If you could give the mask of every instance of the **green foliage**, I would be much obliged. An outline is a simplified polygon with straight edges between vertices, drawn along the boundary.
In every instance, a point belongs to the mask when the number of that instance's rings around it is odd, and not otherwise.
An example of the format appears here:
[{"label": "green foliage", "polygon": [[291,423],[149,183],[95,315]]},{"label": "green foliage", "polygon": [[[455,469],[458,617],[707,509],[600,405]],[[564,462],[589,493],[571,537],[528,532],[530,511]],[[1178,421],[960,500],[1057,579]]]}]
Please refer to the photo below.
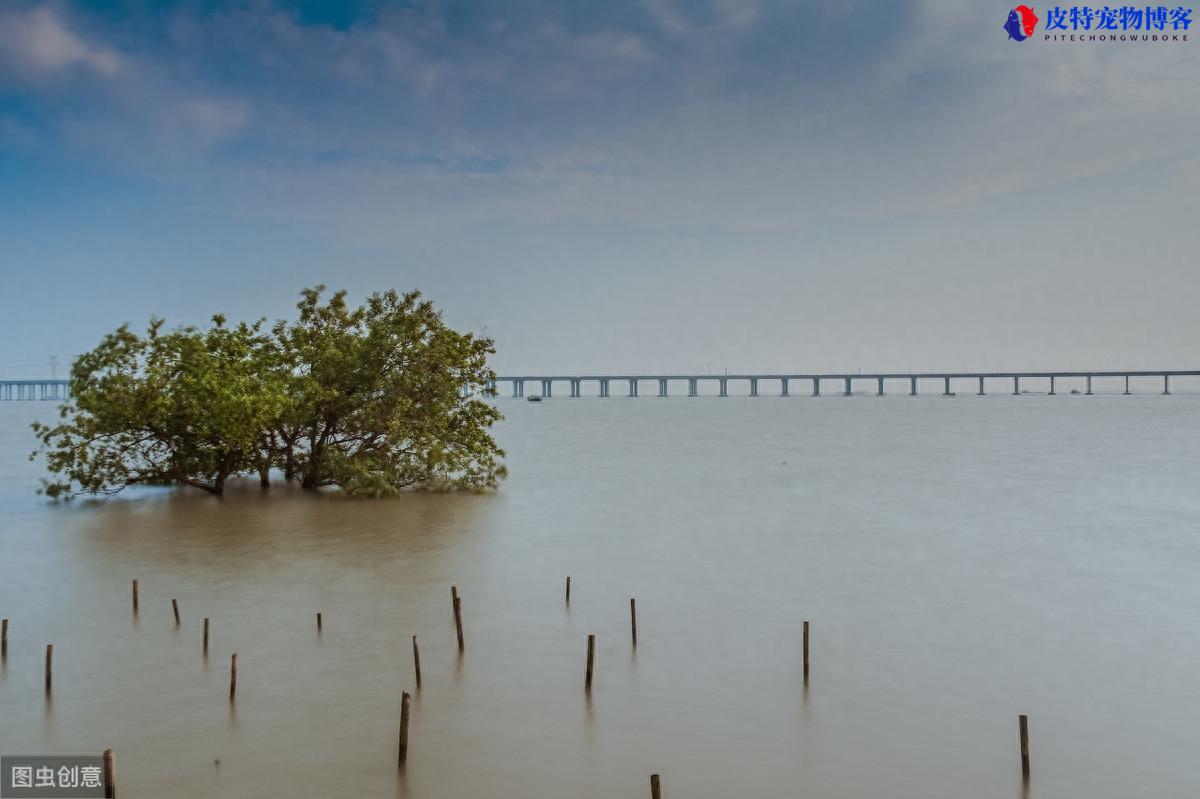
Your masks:
[{"label": "green foliage", "polygon": [[487,431],[501,416],[495,408],[476,397],[489,393],[494,376],[486,361],[494,351],[493,341],[448,329],[433,305],[417,292],[372,294],[360,308],[349,308],[341,291],[322,302],[323,286],[303,291],[297,322],[279,322],[267,333],[260,323],[228,327],[219,315],[208,330],[185,328],[163,333],[161,320],[153,320],[144,338],[122,326],[74,363],[71,376],[71,403],[61,408],[61,422],[54,426],[35,424],[34,429],[53,478],[42,489],[52,497],[114,493],[135,484],[186,484],[220,495],[230,476],[257,473],[264,487],[273,468],[311,490],[333,485],[352,495],[383,496],[414,488],[493,489],[504,475],[503,454]]}]

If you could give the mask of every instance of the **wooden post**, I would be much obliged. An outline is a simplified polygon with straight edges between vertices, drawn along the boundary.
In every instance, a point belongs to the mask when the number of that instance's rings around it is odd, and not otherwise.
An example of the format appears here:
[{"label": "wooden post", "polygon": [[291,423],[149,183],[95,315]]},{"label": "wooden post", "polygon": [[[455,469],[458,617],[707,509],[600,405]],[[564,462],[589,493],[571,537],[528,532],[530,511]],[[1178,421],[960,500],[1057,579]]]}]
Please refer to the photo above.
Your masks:
[{"label": "wooden post", "polygon": [[235,697],[237,680],[237,654],[233,652],[231,662],[230,691],[230,702],[234,701]]},{"label": "wooden post", "polygon": [[205,617],[203,623],[203,651],[206,656],[208,654],[209,642],[209,633],[210,625],[209,618]]},{"label": "wooden post", "polygon": [[106,749],[103,754],[103,763],[104,795],[105,799],[116,799],[115,772],[112,749]]},{"label": "wooden post", "polygon": [[414,661],[416,686],[419,688],[421,684],[421,674],[419,652],[417,640],[417,635],[412,635],[412,645]]},{"label": "wooden post", "polygon": [[137,614],[139,605],[138,579],[132,579],[132,607],[134,614]]},{"label": "wooden post", "polygon": [[587,662],[585,682],[585,689],[590,691],[592,683],[594,662],[595,644],[595,634],[589,634],[587,641]]},{"label": "wooden post", "polygon": [[454,599],[454,610],[458,647],[461,653],[464,648],[464,642],[462,621],[461,612],[461,598],[456,596]]},{"label": "wooden post", "polygon": [[804,679],[807,681],[809,674],[809,621],[803,621],[803,669]]},{"label": "wooden post", "polygon": [[175,620],[177,627],[180,625],[180,615],[177,600],[178,599],[172,598],[172,604]]},{"label": "wooden post", "polygon": [[630,598],[631,622],[632,644],[635,648],[637,645],[637,628],[636,605],[635,598]]},{"label": "wooden post", "polygon": [[652,799],[661,799],[661,795],[660,776],[657,774],[652,774],[650,778],[651,794]]},{"label": "wooden post", "polygon": [[402,697],[401,720],[399,734],[398,765],[402,767],[406,764],[408,745],[408,734],[411,698],[407,692],[403,692]]},{"label": "wooden post", "polygon": [[8,632],[9,620],[5,617],[0,623],[0,657],[7,657],[8,637]]},{"label": "wooden post", "polygon": [[1022,772],[1024,780],[1028,780],[1030,776],[1030,758],[1029,749],[1028,716],[1023,714],[1019,716],[1019,734],[1021,757]]},{"label": "wooden post", "polygon": [[45,692],[50,694],[52,687],[53,645],[49,643],[46,647],[45,662]]},{"label": "wooden post", "polygon": [[456,584],[451,586],[452,602],[452,607],[457,605],[458,599],[458,593]]},{"label": "wooden post", "polygon": [[322,618],[322,612],[317,612],[316,614],[317,630],[319,634],[322,632],[323,625]]},{"label": "wooden post", "polygon": [[568,606],[570,601],[571,585],[571,577],[567,575],[566,580],[565,601]]}]

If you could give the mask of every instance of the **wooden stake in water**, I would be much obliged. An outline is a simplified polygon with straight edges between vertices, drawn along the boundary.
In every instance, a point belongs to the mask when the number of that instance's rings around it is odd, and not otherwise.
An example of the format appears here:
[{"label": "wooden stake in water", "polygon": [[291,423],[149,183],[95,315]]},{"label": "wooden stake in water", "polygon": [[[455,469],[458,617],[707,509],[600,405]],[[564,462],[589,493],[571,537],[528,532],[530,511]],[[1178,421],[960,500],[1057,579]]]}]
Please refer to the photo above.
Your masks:
[{"label": "wooden stake in water", "polygon": [[177,599],[172,598],[172,604],[175,621],[177,628],[180,624],[180,616]]},{"label": "wooden stake in water", "polygon": [[803,621],[803,672],[805,681],[807,681],[809,674],[809,621]]},{"label": "wooden stake in water", "polygon": [[45,663],[45,689],[46,693],[50,693],[52,688],[53,647],[52,643],[46,646]]},{"label": "wooden stake in water", "polygon": [[636,605],[635,598],[630,598],[631,622],[632,646],[637,647],[637,628]]},{"label": "wooden stake in water", "polygon": [[9,620],[6,618],[0,621],[0,657],[7,657],[8,637],[8,632]]},{"label": "wooden stake in water", "polygon": [[406,764],[408,745],[408,734],[411,698],[407,692],[403,692],[402,697],[401,718],[399,734],[398,761],[398,765],[402,767]]},{"label": "wooden stake in water", "polygon": [[113,766],[113,750],[107,749],[104,752],[104,799],[116,799],[116,770]]},{"label": "wooden stake in water", "polygon": [[237,681],[237,654],[233,652],[231,662],[230,693],[230,702],[234,701],[235,697]]},{"label": "wooden stake in water", "polygon": [[322,624],[323,626],[322,617],[322,612],[317,612],[316,616],[317,628],[318,633],[322,633]]},{"label": "wooden stake in water", "polygon": [[139,595],[138,580],[133,578],[132,583],[132,607],[134,614],[137,614],[139,603]]},{"label": "wooden stake in water", "polygon": [[1024,780],[1028,780],[1030,776],[1030,758],[1029,747],[1028,716],[1023,714],[1019,716],[1019,735],[1021,758],[1022,772]]},{"label": "wooden stake in water", "polygon": [[461,598],[456,596],[454,599],[454,610],[458,647],[461,653],[464,648],[464,641],[462,621],[461,610]]},{"label": "wooden stake in water", "polygon": [[209,635],[210,623],[209,618],[205,617],[203,621],[203,651],[206,656],[208,654],[209,642]]},{"label": "wooden stake in water", "polygon": [[650,778],[651,794],[652,799],[661,799],[661,795],[660,776],[657,774],[652,774]]},{"label": "wooden stake in water", "polygon": [[571,587],[571,577],[567,575],[566,580],[565,601],[568,606],[570,601]]},{"label": "wooden stake in water", "polygon": [[592,683],[594,662],[595,646],[595,634],[589,634],[587,641],[587,661],[585,683],[585,689],[590,691]]},{"label": "wooden stake in water", "polygon": [[417,640],[417,635],[412,635],[412,645],[414,661],[416,686],[419,688],[421,684],[421,674],[419,652]]},{"label": "wooden stake in water", "polygon": [[116,799],[115,772],[112,749],[106,749],[103,754],[103,765],[104,795],[105,799]]}]

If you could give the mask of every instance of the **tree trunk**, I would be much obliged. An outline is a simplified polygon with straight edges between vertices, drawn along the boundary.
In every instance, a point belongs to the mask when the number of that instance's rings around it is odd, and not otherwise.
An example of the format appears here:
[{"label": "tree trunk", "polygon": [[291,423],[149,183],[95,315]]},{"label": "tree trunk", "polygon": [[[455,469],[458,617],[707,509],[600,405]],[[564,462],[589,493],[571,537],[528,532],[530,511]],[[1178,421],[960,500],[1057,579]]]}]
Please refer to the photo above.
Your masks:
[{"label": "tree trunk", "polygon": [[260,487],[264,489],[269,488],[270,483],[269,476],[269,463],[267,464],[260,464],[258,467],[258,471],[260,479]]}]

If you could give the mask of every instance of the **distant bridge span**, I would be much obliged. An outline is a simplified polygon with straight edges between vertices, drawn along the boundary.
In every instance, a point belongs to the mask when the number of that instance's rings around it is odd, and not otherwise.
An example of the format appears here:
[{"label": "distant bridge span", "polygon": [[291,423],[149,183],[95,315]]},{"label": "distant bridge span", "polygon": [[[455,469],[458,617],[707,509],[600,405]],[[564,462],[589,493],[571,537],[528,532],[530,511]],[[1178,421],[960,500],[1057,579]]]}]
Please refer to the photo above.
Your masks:
[{"label": "distant bridge span", "polygon": [[1011,380],[1012,394],[1021,394],[1020,380],[1030,378],[1050,379],[1048,395],[1056,394],[1056,380],[1063,378],[1084,378],[1086,387],[1084,394],[1092,395],[1094,379],[1113,378],[1123,380],[1124,394],[1131,394],[1130,378],[1161,378],[1162,394],[1170,394],[1171,377],[1200,377],[1200,370],[1123,370],[1118,371],[931,372],[840,373],[736,374],[640,374],[516,375],[498,376],[493,387],[498,389],[498,384],[510,384],[512,397],[524,397],[526,383],[540,384],[540,397],[552,397],[555,383],[567,383],[570,398],[582,397],[582,383],[595,382],[598,386],[598,397],[610,397],[612,382],[628,386],[628,397],[640,397],[640,385],[645,382],[657,385],[657,397],[667,397],[671,383],[687,383],[687,396],[698,396],[700,381],[718,384],[718,396],[727,397],[730,380],[748,383],[750,396],[760,396],[760,382],[778,383],[780,396],[790,396],[792,383],[809,383],[812,396],[820,396],[823,382],[840,386],[842,395],[851,396],[854,381],[875,383],[877,396],[884,396],[886,380],[908,380],[910,396],[918,396],[920,380],[940,381],[943,396],[954,396],[953,382],[973,381],[979,395],[986,394],[986,380]]},{"label": "distant bridge span", "polygon": [[[1123,394],[1131,394],[1130,378],[1147,378],[1161,380],[1161,394],[1170,394],[1170,380],[1174,377],[1200,377],[1200,370],[1122,370],[1115,371],[940,372],[828,373],[667,374],[639,374],[515,375],[498,376],[492,386],[498,389],[500,384],[511,384],[511,396],[519,398],[524,397],[527,382],[540,386],[540,397],[552,397],[555,383],[567,385],[570,398],[582,397],[582,385],[589,381],[597,384],[599,398],[611,397],[611,383],[625,384],[629,397],[639,397],[641,383],[656,384],[658,397],[667,397],[671,383],[687,383],[687,396],[698,396],[700,382],[717,383],[719,396],[726,398],[731,380],[748,383],[750,396],[760,396],[760,383],[777,383],[780,396],[790,396],[792,383],[808,383],[812,396],[820,396],[822,383],[832,382],[845,397],[851,395],[855,381],[875,384],[877,396],[885,396],[885,380],[904,380],[909,382],[909,395],[917,397],[921,381],[939,381],[943,396],[954,396],[953,384],[968,380],[980,396],[986,394],[986,380],[1011,380],[1011,394],[1021,394],[1021,379],[1049,379],[1049,395],[1056,395],[1056,380],[1064,378],[1084,378],[1087,396],[1093,393],[1094,379],[1122,379]],[[40,400],[61,401],[70,397],[68,380],[40,379],[0,379],[0,400]]]}]

